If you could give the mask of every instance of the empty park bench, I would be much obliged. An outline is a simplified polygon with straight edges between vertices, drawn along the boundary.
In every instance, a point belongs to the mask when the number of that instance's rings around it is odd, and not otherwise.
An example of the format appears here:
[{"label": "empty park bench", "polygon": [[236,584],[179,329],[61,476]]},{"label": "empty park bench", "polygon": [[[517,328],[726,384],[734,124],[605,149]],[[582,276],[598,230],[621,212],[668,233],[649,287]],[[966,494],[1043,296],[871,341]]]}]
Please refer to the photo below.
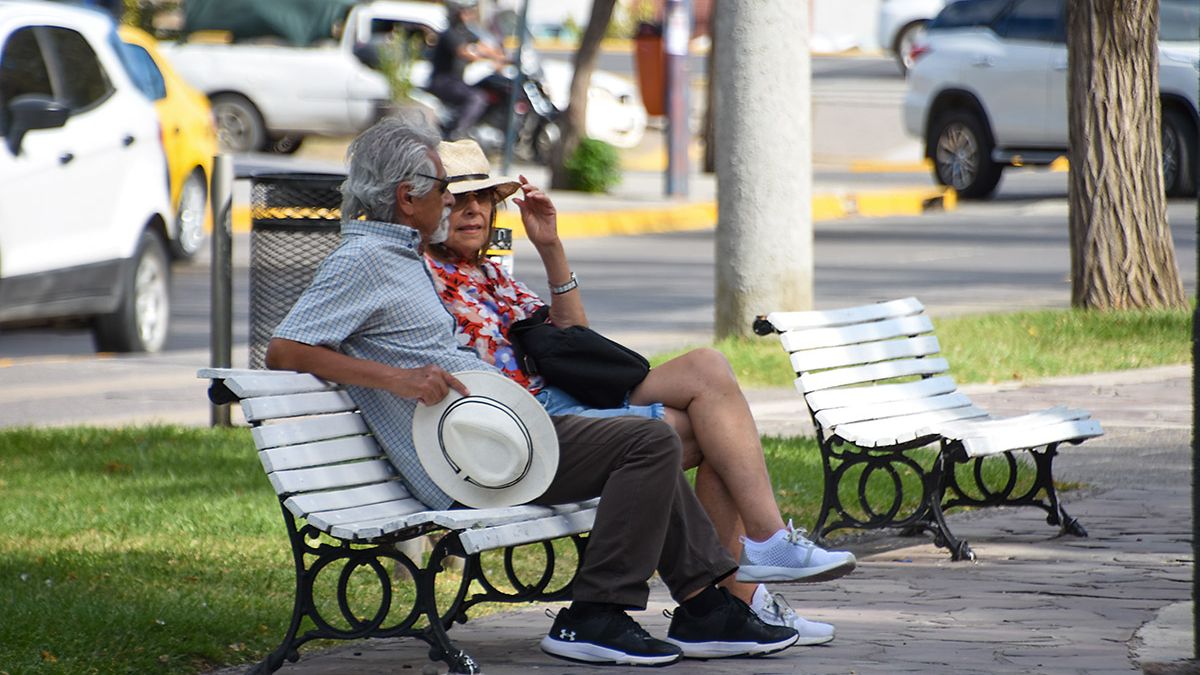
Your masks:
[{"label": "empty park bench", "polygon": [[[1062,506],[1054,486],[1052,464],[1060,443],[1077,443],[1103,434],[1100,424],[1085,411],[1056,407],[1020,416],[994,418],[958,391],[921,303],[912,297],[882,303],[827,311],[775,312],[755,320],[754,331],[761,335],[778,333],[797,377],[795,383],[810,410],[822,456],[824,493],[813,535],[821,542],[828,533],[843,528],[869,529],[895,527],[910,532],[928,530],[937,545],[949,548],[954,560],[975,558],[967,542],[954,536],[943,515],[952,507],[1037,506],[1047,511],[1047,524],[1060,526],[1061,532],[1086,537],[1086,531]],[[1034,460],[1035,475],[1031,484],[1021,485],[1014,453],[1028,451]],[[891,499],[882,504],[870,504],[867,484],[892,484]],[[904,475],[915,477],[921,493],[914,508],[904,507]],[[936,444],[938,451],[931,467],[923,467],[908,451]],[[1000,456],[1002,480],[984,481],[983,462]]]},{"label": "empty park bench", "polygon": [[[278,497],[292,550],[296,584],[292,616],[283,642],[251,671],[263,675],[299,658],[298,648],[310,640],[385,637],[416,637],[430,644],[430,659],[446,661],[452,673],[478,673],[481,667],[449,639],[447,631],[455,621],[465,622],[468,609],[482,602],[522,602],[567,600],[577,567],[564,583],[555,573],[555,539],[570,538],[579,564],[599,499],[550,507],[525,505],[505,508],[432,510],[409,494],[396,470],[371,435],[349,395],[340,387],[307,374],[282,371],[201,369],[198,376],[212,381],[208,396],[216,404],[240,402],[263,467]],[[357,571],[378,579],[378,607],[371,606],[365,617],[352,607],[351,578]],[[438,607],[435,589],[447,555],[466,559],[448,606]],[[540,543],[541,555],[532,583],[523,580],[514,565],[513,547]],[[436,541],[425,565],[398,550],[397,545],[432,532]],[[480,559],[480,553],[503,548],[504,583],[489,578]],[[413,606],[393,612],[392,604],[400,583],[416,584]],[[325,616],[331,606],[339,616]]]}]

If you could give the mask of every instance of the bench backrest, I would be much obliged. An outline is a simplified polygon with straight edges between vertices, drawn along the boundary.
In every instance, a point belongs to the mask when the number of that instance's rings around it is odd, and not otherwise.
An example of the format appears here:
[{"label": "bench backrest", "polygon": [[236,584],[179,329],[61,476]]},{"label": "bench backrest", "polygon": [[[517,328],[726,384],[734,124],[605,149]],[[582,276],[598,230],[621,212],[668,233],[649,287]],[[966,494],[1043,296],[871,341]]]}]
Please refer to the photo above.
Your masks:
[{"label": "bench backrest", "polygon": [[804,397],[816,423],[826,432],[836,431],[840,425],[873,422],[878,429],[888,425],[880,420],[903,420],[903,426],[917,428],[926,419],[942,418],[944,411],[955,410],[954,417],[972,417],[977,413],[966,396],[958,393],[955,381],[947,374],[948,362],[939,356],[939,344],[922,304],[912,297],[882,303],[827,311],[775,312],[765,318],[777,330],[796,374],[796,387]]}]

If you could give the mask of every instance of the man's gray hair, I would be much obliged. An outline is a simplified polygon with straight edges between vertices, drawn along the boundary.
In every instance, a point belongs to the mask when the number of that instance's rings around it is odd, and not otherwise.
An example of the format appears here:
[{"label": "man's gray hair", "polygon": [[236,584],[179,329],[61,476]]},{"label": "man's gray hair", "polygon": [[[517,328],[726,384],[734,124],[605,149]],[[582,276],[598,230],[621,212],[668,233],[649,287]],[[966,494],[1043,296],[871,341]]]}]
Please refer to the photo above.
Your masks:
[{"label": "man's gray hair", "polygon": [[347,148],[348,175],[342,186],[342,220],[349,221],[364,217],[370,220],[389,222],[393,221],[396,204],[396,186],[402,182],[409,182],[414,196],[426,196],[435,187],[435,181],[419,175],[434,176],[436,169],[428,153],[435,152],[440,139],[439,135],[423,123],[388,116],[362,133]]}]

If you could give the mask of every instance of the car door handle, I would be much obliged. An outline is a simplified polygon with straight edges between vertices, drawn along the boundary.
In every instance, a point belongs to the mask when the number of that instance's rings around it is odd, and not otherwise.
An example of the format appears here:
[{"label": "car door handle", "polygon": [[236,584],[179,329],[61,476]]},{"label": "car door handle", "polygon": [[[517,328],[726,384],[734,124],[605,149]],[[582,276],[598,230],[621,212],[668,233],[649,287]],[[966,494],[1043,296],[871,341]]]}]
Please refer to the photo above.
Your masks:
[{"label": "car door handle", "polygon": [[122,145],[127,147],[133,144],[137,139],[132,135],[126,134],[122,139]]},{"label": "car door handle", "polygon": [[971,61],[971,65],[977,67],[992,67],[994,63],[991,57],[987,56],[977,56]]},{"label": "car door handle", "polygon": [[75,157],[73,153],[67,152],[63,152],[59,157],[59,161],[60,165],[64,165],[70,163]]}]

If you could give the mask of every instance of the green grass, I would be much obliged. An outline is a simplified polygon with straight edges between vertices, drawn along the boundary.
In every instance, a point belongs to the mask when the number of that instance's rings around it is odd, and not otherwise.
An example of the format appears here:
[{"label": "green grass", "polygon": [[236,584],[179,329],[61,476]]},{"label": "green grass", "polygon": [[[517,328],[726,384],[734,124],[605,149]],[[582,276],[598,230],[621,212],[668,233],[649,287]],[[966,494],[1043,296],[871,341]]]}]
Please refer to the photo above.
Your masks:
[{"label": "green grass", "polygon": [[[1068,310],[1043,310],[1001,314],[974,315],[933,320],[943,355],[950,362],[951,373],[959,383],[1000,382],[1187,363],[1191,360],[1191,310],[1132,312],[1103,312]],[[795,376],[776,337],[743,339],[728,339],[715,344],[729,359],[743,387],[790,387]],[[680,350],[651,358],[655,366],[687,350]]]}]

